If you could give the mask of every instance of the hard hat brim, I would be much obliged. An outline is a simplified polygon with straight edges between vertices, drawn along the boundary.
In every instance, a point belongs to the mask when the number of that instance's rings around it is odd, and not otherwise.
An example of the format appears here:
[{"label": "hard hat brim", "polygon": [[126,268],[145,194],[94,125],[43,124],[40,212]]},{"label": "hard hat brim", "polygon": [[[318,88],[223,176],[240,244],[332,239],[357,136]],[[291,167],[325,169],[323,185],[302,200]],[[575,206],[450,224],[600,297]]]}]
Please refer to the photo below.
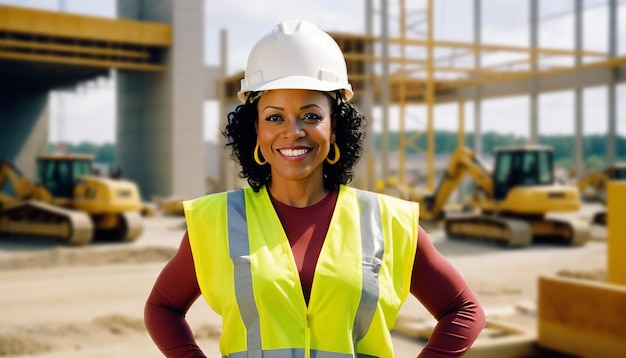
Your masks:
[{"label": "hard hat brim", "polygon": [[330,92],[340,90],[344,93],[344,100],[350,100],[353,95],[352,86],[349,84],[342,84],[334,82],[323,81],[307,76],[291,76],[260,83],[250,86],[244,90],[239,91],[237,94],[238,99],[245,103],[250,92],[256,92],[280,89],[302,89],[326,92]]}]

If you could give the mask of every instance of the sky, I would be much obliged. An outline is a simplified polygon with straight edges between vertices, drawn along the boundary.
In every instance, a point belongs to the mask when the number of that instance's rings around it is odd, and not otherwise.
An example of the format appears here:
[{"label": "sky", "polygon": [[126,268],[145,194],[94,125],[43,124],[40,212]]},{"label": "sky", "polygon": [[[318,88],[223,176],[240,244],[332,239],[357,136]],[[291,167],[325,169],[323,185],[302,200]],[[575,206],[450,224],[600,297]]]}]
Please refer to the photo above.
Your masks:
[{"label": "sky", "polygon": [[[232,74],[244,70],[248,53],[261,34],[268,32],[278,21],[290,19],[307,19],[327,31],[365,33],[365,1],[297,0],[205,0],[205,64],[215,66],[219,64],[219,33],[226,28],[228,39],[228,56],[227,73]],[[115,140],[115,108],[116,104],[114,79],[108,78],[82,85],[72,92],[53,92],[50,97],[50,141],[107,143]],[[482,43],[529,46],[529,0],[482,0]],[[493,131],[527,137],[529,133],[529,96],[500,98],[482,101],[482,132]],[[572,12],[574,0],[540,1],[539,46],[572,49],[574,45],[573,16]],[[434,17],[434,39],[471,42],[473,38],[472,0],[440,0],[435,2]],[[539,135],[569,135],[574,133],[574,91],[541,94],[539,98]],[[112,18],[116,16],[116,0],[0,0],[2,4]],[[606,0],[584,0],[583,50],[608,51],[608,18]],[[608,128],[607,87],[597,87],[584,89],[584,134],[605,134]],[[437,105],[434,112],[434,129],[456,130],[458,126],[458,106],[454,105]],[[217,104],[208,99],[205,103],[204,136],[207,141],[217,141]],[[617,86],[617,133],[626,136],[626,83]],[[620,0],[618,9],[618,55],[626,55],[626,0]],[[426,125],[426,112],[423,106],[407,108],[406,129],[424,130]],[[407,20],[419,20],[426,1],[407,1]],[[473,103],[465,103],[465,131],[473,131]],[[397,5],[390,6],[390,32],[392,36],[398,27]],[[373,121],[375,130],[381,129],[381,109],[374,110]],[[393,130],[399,127],[396,112],[391,108],[389,128]],[[482,59],[484,65],[504,61],[501,56],[491,55]],[[380,16],[374,20],[374,32],[379,33]],[[411,36],[424,37],[416,31]],[[566,64],[569,59],[558,59]],[[373,1],[376,8],[379,1]]]}]

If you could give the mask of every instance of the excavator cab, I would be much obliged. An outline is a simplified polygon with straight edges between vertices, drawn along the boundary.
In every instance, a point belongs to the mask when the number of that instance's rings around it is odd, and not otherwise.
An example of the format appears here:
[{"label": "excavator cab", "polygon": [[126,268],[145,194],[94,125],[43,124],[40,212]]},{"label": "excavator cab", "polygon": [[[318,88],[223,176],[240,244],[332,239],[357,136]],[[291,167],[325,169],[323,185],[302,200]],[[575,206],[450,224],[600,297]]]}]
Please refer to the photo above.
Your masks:
[{"label": "excavator cab", "polygon": [[626,180],[626,163],[624,164],[618,163],[620,164],[615,164],[605,169],[605,173],[606,177],[610,180]]},{"label": "excavator cab", "polygon": [[496,149],[495,154],[494,189],[494,200],[504,200],[511,189],[520,186],[531,186],[552,185],[554,181],[552,169],[553,165],[553,158],[552,151],[549,147],[517,148],[502,148]]},{"label": "excavator cab", "polygon": [[93,159],[91,155],[69,154],[61,155],[47,155],[41,156],[37,159],[38,171],[40,182],[51,194],[54,198],[72,198],[74,188],[80,177],[92,175],[92,165]]}]

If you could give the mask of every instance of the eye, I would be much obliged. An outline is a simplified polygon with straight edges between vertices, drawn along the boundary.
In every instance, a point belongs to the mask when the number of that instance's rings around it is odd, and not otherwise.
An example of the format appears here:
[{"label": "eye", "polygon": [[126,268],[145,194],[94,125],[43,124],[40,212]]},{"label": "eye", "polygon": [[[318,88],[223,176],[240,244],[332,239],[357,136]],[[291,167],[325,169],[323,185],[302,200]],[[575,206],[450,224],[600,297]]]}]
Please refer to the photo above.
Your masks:
[{"label": "eye", "polygon": [[265,119],[265,121],[272,122],[281,121],[282,119],[281,115],[273,114],[268,116]]},{"label": "eye", "polygon": [[321,116],[316,113],[307,113],[301,118],[305,121],[319,122],[320,121],[323,119]]}]

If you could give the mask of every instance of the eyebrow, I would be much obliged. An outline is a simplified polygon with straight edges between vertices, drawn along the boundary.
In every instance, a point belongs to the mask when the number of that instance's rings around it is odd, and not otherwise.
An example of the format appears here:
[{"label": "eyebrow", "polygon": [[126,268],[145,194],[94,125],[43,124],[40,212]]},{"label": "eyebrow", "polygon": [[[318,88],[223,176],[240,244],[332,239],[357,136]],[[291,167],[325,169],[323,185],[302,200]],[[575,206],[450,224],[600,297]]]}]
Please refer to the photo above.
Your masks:
[{"label": "eyebrow", "polygon": [[[311,104],[307,104],[300,107],[300,110],[316,107],[320,109],[322,109],[321,107],[316,104],[312,103]],[[284,110],[284,108],[282,107],[269,105],[264,108],[263,108],[262,112],[268,109]]]},{"label": "eyebrow", "polygon": [[262,109],[264,110],[261,111],[264,111],[268,109],[271,109],[284,110],[284,108],[275,106],[274,106],[269,105]]}]

